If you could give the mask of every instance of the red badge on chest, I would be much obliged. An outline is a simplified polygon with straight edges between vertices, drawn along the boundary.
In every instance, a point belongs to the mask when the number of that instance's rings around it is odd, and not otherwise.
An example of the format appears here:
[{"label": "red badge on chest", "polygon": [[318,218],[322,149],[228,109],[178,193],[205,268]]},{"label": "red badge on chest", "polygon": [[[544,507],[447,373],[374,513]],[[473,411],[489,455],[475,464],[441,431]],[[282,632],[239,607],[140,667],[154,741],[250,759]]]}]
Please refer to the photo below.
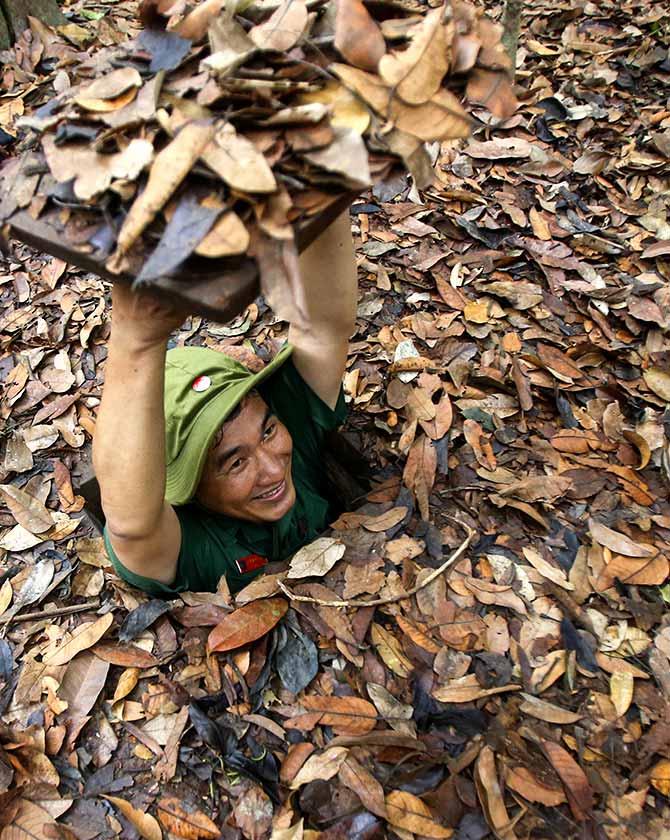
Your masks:
[{"label": "red badge on chest", "polygon": [[245,574],[256,570],[268,564],[268,559],[256,554],[251,554],[244,557],[237,559],[236,563],[241,574]]}]

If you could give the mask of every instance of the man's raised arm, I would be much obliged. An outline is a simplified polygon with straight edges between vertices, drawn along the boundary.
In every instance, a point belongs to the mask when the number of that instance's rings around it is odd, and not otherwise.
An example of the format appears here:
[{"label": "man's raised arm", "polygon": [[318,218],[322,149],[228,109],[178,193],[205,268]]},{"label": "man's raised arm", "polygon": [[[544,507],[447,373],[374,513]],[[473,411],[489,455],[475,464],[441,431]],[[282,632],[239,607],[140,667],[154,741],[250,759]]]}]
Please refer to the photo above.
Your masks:
[{"label": "man's raised arm", "polygon": [[349,214],[348,210],[339,216],[335,221],[300,257],[300,267],[305,289],[307,320],[304,327],[290,326],[288,339],[294,346],[293,361],[302,378],[310,387],[330,408],[334,408],[338,398],[347,357],[349,338],[355,327],[357,303],[357,273]]},{"label": "man's raised arm", "polygon": [[173,508],[164,500],[166,475],[164,400],[165,359],[168,336],[182,323],[183,317],[159,305],[149,296],[135,293],[117,283],[113,289],[112,329],[109,344],[102,401],[99,409],[93,446],[93,459],[111,544],[120,562],[132,572],[168,584],[174,580],[181,541],[180,525]]}]

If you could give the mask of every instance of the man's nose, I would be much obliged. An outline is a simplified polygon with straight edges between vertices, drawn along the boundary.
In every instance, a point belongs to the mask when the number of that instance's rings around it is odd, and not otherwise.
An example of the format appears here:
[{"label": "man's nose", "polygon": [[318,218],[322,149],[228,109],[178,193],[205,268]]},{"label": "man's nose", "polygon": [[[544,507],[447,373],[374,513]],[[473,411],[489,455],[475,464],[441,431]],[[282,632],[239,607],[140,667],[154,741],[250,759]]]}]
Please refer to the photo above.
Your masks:
[{"label": "man's nose", "polygon": [[285,468],[285,464],[281,458],[275,453],[265,450],[258,454],[258,482],[259,484],[268,486],[278,482],[284,477]]}]

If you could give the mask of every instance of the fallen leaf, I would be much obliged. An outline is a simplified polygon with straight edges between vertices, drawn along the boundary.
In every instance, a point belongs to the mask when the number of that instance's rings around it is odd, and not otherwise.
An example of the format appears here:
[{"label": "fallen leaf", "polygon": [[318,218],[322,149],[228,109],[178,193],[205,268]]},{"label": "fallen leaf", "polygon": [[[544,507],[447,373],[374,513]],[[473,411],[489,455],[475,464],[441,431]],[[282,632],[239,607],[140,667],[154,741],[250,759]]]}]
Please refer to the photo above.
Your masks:
[{"label": "fallen leaf", "polygon": [[222,652],[235,649],[256,640],[267,633],[278,623],[288,610],[288,604],[283,598],[271,598],[250,603],[232,612],[227,616],[213,629],[209,635],[207,644],[210,652]]},{"label": "fallen leaf", "polygon": [[133,67],[122,67],[100,77],[85,87],[74,97],[74,101],[82,107],[88,110],[106,110],[102,107],[95,107],[98,100],[116,100],[125,93],[132,91],[134,97],[136,88],[142,87],[142,79],[138,70]]},{"label": "fallen leaf", "polygon": [[124,817],[128,820],[138,833],[145,840],[162,840],[162,832],[158,821],[152,816],[144,811],[134,807],[130,802],[121,798],[113,796],[105,795],[105,799],[112,803]]},{"label": "fallen leaf", "polygon": [[420,798],[408,792],[393,789],[386,797],[387,821],[393,826],[412,833],[431,838],[448,838],[452,836],[453,830],[442,827],[436,823],[430,810]]},{"label": "fallen leaf", "polygon": [[340,766],[338,777],[341,782],[358,796],[365,808],[383,819],[387,818],[383,787],[379,781],[352,756],[348,755]]},{"label": "fallen leaf", "polygon": [[585,819],[591,812],[593,807],[593,792],[584,771],[574,760],[570,754],[559,745],[551,741],[543,740],[541,744],[541,748],[554,769],[562,781],[568,798],[568,802],[575,818],[580,821]]},{"label": "fallen leaf", "polygon": [[62,665],[69,662],[79,653],[91,647],[98,642],[111,626],[113,622],[113,616],[110,612],[91,622],[84,622],[75,629],[68,640],[58,647],[44,655],[43,661],[51,665]]},{"label": "fallen leaf", "polygon": [[[287,722],[286,727],[303,729],[302,722],[310,723],[309,729],[319,724],[331,726],[336,734],[349,735],[362,735],[374,729],[377,723],[377,714],[374,706],[369,702],[358,697],[306,696],[301,699],[300,704],[308,714],[302,715]],[[301,717],[310,719],[301,722]]]},{"label": "fallen leaf", "polygon": [[309,756],[296,775],[290,785],[291,790],[295,790],[316,779],[325,780],[330,779],[336,775],[348,753],[348,749],[341,747],[332,747],[319,754]]},{"label": "fallen leaf", "polygon": [[54,524],[54,520],[47,508],[41,501],[20,488],[10,484],[0,485],[0,492],[15,520],[24,528],[34,534],[41,534],[50,529]]},{"label": "fallen leaf", "polygon": [[371,627],[371,639],[384,663],[396,674],[402,678],[408,678],[414,670],[412,663],[403,652],[399,642],[393,635],[380,624],[373,623]]},{"label": "fallen leaf", "polygon": [[249,38],[259,49],[283,52],[290,50],[298,41],[304,32],[308,18],[307,6],[304,0],[284,0],[281,4],[266,21],[251,28],[248,33]]},{"label": "fallen leaf", "polygon": [[521,693],[523,701],[519,707],[521,711],[545,722],[563,725],[577,722],[584,717],[584,715],[564,709],[556,705],[529,694]]},{"label": "fallen leaf", "polygon": [[480,752],[476,760],[474,778],[478,797],[488,823],[493,829],[495,835],[503,840],[516,840],[516,835],[512,826],[510,818],[505,805],[496,770],[495,755],[491,747],[485,745]]},{"label": "fallen leaf", "polygon": [[274,192],[277,188],[275,177],[264,155],[245,137],[237,133],[231,123],[225,123],[217,129],[214,139],[209,140],[199,154],[204,163],[211,169],[227,184],[233,189],[244,192],[259,193]]},{"label": "fallen leaf", "polygon": [[537,802],[548,807],[556,807],[566,801],[564,790],[552,788],[542,783],[527,767],[509,767],[505,773],[505,784],[530,802]]},{"label": "fallen leaf", "polygon": [[589,530],[594,540],[601,545],[607,547],[613,552],[617,554],[635,558],[644,557],[654,557],[658,554],[658,550],[654,547],[637,543],[622,533],[615,531],[604,525],[590,518],[589,523]]},{"label": "fallen leaf", "polygon": [[328,537],[321,537],[297,551],[291,560],[287,575],[288,579],[298,579],[308,577],[323,577],[344,555],[347,547],[338,540]]},{"label": "fallen leaf", "polygon": [[383,56],[379,62],[379,75],[398,95],[406,103],[416,105],[427,102],[438,92],[449,63],[449,41],[453,34],[452,27],[443,21],[444,8],[436,8],[431,10],[414,25],[408,33],[410,42],[405,49],[392,52]]},{"label": "fallen leaf", "polygon": [[361,0],[337,0],[336,6],[335,31],[335,47],[349,63],[364,70],[376,71],[380,60],[385,53],[386,47],[385,41],[381,31]]},{"label": "fallen leaf", "polygon": [[670,373],[666,370],[656,367],[651,367],[643,372],[643,378],[648,387],[658,396],[667,403],[670,402]]},{"label": "fallen leaf", "polygon": [[160,799],[157,803],[156,808],[159,820],[165,829],[178,837],[188,840],[216,840],[220,835],[220,830],[212,820],[203,813],[195,808],[187,805],[180,798],[169,796]]},{"label": "fallen leaf", "polygon": [[633,698],[634,686],[634,680],[632,674],[621,671],[611,675],[610,680],[610,696],[617,713],[620,717],[626,714]]}]

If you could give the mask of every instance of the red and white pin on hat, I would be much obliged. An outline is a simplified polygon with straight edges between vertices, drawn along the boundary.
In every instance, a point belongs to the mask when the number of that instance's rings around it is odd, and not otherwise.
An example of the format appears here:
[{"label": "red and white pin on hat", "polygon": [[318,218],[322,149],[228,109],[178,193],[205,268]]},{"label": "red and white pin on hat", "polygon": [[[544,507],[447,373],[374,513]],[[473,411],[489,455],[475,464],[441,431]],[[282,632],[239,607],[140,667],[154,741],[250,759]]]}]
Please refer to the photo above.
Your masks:
[{"label": "red and white pin on hat", "polygon": [[192,383],[192,389],[197,392],[202,392],[208,389],[212,385],[210,377],[205,375],[201,375],[194,379]]}]

